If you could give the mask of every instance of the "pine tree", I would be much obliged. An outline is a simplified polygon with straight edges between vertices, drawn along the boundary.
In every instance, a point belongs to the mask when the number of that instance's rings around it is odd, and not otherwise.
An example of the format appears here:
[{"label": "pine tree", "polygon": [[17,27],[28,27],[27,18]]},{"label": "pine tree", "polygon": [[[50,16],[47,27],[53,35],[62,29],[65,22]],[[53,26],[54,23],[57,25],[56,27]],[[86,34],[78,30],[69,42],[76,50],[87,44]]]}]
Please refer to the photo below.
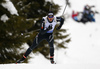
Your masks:
[{"label": "pine tree", "polygon": [[[32,33],[26,33],[27,29],[31,28],[33,23],[33,20],[27,20],[26,18],[19,16],[9,14],[11,13],[1,5],[0,6],[0,12],[1,10],[0,16],[3,16],[1,15],[6,14],[9,18],[9,20],[5,22],[4,22],[0,20],[0,64],[9,63],[14,63],[18,60],[16,59],[20,59],[22,56],[20,55],[24,53],[19,53],[18,51],[22,48],[20,48],[23,43],[28,42],[26,41],[30,38],[28,36],[32,35],[30,34]],[[3,0],[1,3],[4,2]]]},{"label": "pine tree", "polygon": [[[5,27],[4,25],[6,25],[3,21],[0,20],[0,65],[1,63],[6,63],[5,58],[7,58],[6,56],[11,53],[10,53],[7,54],[6,52],[9,50],[7,48],[5,48],[6,46],[5,45],[7,44],[5,43],[7,40],[5,39],[6,36],[5,34],[6,34]],[[1,5],[1,3],[4,3],[5,2],[5,0],[0,0],[0,18],[2,15],[6,14],[7,16],[10,17],[11,14],[10,13],[7,9],[6,9]],[[9,58],[9,57],[8,58]]]}]

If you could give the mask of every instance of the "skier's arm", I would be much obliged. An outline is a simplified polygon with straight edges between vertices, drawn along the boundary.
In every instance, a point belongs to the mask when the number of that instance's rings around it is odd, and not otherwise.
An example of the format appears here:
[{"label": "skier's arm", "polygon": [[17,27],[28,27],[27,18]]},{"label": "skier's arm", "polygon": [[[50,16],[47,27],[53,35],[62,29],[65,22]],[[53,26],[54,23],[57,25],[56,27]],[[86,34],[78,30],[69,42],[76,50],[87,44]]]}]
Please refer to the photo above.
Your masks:
[{"label": "skier's arm", "polygon": [[44,34],[49,30],[52,29],[52,26],[50,26],[46,29],[44,31],[45,25],[45,21],[46,20],[42,19],[40,31],[39,33],[43,35]]},{"label": "skier's arm", "polygon": [[62,26],[64,23],[64,19],[60,17],[56,17],[57,22],[60,22],[60,24],[57,28],[58,31]]},{"label": "skier's arm", "polygon": [[89,7],[91,8],[96,7],[93,5],[91,6]]}]

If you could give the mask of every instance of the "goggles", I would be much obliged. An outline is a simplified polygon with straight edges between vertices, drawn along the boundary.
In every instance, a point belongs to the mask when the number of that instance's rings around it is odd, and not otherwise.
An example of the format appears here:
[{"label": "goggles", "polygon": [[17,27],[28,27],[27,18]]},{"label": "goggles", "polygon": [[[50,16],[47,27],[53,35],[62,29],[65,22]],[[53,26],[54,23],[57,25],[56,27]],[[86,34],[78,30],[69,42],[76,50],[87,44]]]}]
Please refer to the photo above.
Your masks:
[{"label": "goggles", "polygon": [[51,18],[53,18],[53,16],[54,18],[53,13],[48,13],[48,17]]},{"label": "goggles", "polygon": [[55,16],[51,15],[48,15],[49,18],[53,18]]}]

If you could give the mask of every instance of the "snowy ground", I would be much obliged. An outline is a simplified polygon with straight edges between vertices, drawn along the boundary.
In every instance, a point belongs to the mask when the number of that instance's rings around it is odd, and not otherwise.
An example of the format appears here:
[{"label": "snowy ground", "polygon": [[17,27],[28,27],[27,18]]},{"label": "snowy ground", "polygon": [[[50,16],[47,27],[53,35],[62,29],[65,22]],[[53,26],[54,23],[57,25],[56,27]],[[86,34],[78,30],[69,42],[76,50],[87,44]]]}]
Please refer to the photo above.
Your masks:
[{"label": "snowy ground", "polygon": [[[90,23],[89,22],[86,24],[78,23],[72,20],[71,17],[67,19],[66,20],[64,25],[63,26],[64,29],[68,29],[68,31],[67,33],[71,34],[70,35],[71,41],[68,45],[68,48],[66,49],[62,49],[58,51],[55,51],[55,59],[57,63],[57,65],[51,65],[49,61],[50,60],[45,59],[41,54],[35,54],[31,53],[31,55],[33,58],[34,59],[30,59],[28,64],[3,64],[5,65],[1,64],[0,67],[0,69],[29,69],[27,68],[34,69],[100,69],[100,41],[99,43],[100,39],[100,14],[98,14],[94,17],[96,18],[96,22]],[[72,4],[72,8],[70,9],[66,9],[66,12],[64,13],[68,13],[70,14],[72,10],[82,11],[84,9],[82,9],[84,5],[88,4],[92,5],[96,5],[96,10],[98,10],[99,12],[100,9],[98,8],[100,5],[99,6],[100,1],[98,0],[70,0],[70,1]],[[64,9],[65,4],[65,0],[64,1],[58,0],[54,0],[54,2],[61,5],[62,6],[62,10],[60,11],[62,13],[57,14],[57,16],[62,14],[63,9]],[[77,7],[79,8],[76,8]]]}]

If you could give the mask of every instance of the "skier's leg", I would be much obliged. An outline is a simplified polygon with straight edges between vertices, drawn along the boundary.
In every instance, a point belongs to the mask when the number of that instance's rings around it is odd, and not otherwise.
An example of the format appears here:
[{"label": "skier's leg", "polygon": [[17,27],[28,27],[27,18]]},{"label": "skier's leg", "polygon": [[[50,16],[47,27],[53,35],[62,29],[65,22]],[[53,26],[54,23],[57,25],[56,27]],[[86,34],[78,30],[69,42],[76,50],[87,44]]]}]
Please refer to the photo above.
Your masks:
[{"label": "skier's leg", "polygon": [[50,57],[51,63],[54,63],[54,44],[53,46],[54,42],[53,33],[52,36],[51,34],[47,40],[49,44],[50,48]]},{"label": "skier's leg", "polygon": [[51,42],[49,42],[50,48],[50,57],[51,63],[54,63],[54,47],[53,42],[54,44],[54,40],[53,38]]},{"label": "skier's leg", "polygon": [[33,42],[32,46],[29,47],[24,55],[26,57],[31,53],[33,49],[37,47],[37,46],[41,40],[41,38],[38,38],[38,34]]},{"label": "skier's leg", "polygon": [[39,37],[39,36],[38,34],[33,42],[32,46],[28,48],[24,55],[23,56],[19,61],[16,62],[19,63],[20,63],[24,61],[27,56],[31,53],[34,48],[36,48],[39,43],[43,38],[44,37]]},{"label": "skier's leg", "polygon": [[53,46],[54,42],[54,40],[53,38],[51,42],[49,42],[50,50],[50,56],[54,56],[54,44]]}]

